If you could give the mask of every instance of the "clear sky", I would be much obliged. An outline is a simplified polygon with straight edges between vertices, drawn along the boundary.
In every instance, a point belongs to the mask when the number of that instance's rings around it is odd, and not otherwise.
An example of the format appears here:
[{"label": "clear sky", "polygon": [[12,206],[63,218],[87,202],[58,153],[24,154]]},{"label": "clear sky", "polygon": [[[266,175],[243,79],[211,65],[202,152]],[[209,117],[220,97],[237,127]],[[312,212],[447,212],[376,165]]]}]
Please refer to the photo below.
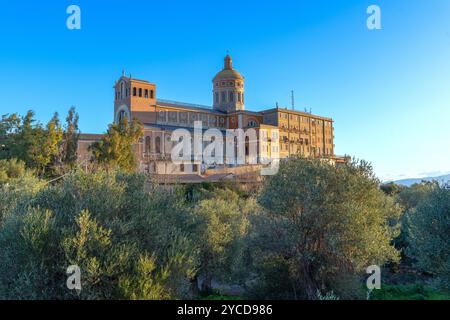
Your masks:
[{"label": "clear sky", "polygon": [[[80,115],[80,129],[87,133],[102,133],[113,118],[113,85],[123,69],[134,77],[157,83],[157,98],[211,105],[212,77],[222,68],[224,55],[228,49],[236,67],[246,78],[246,108],[255,111],[273,107],[277,101],[282,106],[290,106],[290,90],[295,90],[296,109],[312,108],[312,113],[332,117],[335,121],[336,153],[352,155],[372,162],[378,175],[381,179],[416,177],[450,172],[450,0],[375,0],[233,1],[136,1],[96,0],[2,1],[0,9],[0,114],[35,110],[38,119],[44,122],[56,111],[64,117],[70,105],[75,105]],[[382,30],[368,30],[366,26],[366,9],[372,3],[381,7]],[[68,30],[66,26],[66,8],[71,4],[80,5],[82,30]]]}]

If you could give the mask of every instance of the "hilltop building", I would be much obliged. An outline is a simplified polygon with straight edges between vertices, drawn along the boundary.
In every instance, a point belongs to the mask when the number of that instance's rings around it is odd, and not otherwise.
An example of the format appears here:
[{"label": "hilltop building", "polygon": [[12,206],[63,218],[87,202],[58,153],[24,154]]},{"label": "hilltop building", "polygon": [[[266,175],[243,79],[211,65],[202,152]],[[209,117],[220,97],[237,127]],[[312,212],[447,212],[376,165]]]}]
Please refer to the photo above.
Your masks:
[{"label": "hilltop building", "polygon": [[[156,84],[122,75],[116,82],[114,86],[114,121],[119,122],[122,117],[135,118],[144,124],[144,135],[140,143],[135,148],[139,161],[140,169],[144,172],[162,175],[203,174],[205,169],[201,162],[191,161],[185,164],[175,164],[170,160],[170,155],[173,144],[170,140],[171,134],[175,129],[182,128],[193,130],[195,121],[201,121],[203,129],[216,128],[222,131],[240,128],[244,130],[251,128],[255,129],[258,135],[258,150],[266,150],[269,157],[275,154],[282,159],[299,154],[308,157],[326,158],[332,161],[341,161],[334,154],[334,144],[333,119],[289,109],[277,107],[257,112],[245,110],[245,79],[233,66],[232,59],[228,54],[224,60],[224,65],[222,70],[218,72],[212,80],[212,107],[159,99]],[[79,148],[79,160],[85,160],[89,158],[88,148],[89,144],[101,138],[101,135],[81,134]],[[227,163],[226,167],[237,167],[232,163]]]}]

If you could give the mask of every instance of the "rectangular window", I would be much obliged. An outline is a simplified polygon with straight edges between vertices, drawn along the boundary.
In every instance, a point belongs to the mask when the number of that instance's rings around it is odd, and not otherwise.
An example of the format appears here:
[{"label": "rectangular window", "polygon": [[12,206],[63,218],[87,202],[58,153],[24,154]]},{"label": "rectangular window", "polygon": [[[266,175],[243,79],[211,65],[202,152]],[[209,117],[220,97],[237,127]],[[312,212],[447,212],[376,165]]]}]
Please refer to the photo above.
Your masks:
[{"label": "rectangular window", "polygon": [[153,99],[154,97],[154,91],[152,90],[150,90],[150,98]]}]

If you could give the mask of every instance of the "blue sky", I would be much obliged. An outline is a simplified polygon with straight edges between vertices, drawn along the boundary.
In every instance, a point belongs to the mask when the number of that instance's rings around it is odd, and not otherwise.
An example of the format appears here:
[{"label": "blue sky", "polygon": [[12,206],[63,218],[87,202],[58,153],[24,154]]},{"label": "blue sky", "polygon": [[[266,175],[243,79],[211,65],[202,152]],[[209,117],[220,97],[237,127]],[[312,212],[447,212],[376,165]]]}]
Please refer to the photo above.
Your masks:
[{"label": "blue sky", "polygon": [[[75,105],[80,115],[80,127],[83,132],[101,133],[113,119],[113,85],[123,69],[134,77],[146,79],[157,84],[157,97],[162,98],[211,105],[211,78],[221,69],[227,49],[233,57],[235,67],[246,77],[246,109],[261,110],[278,104],[289,106],[290,91],[294,89],[297,109],[312,108],[313,113],[331,117],[335,120],[335,141],[337,154],[349,154],[372,162],[378,176],[384,179],[436,175],[450,171],[450,0],[390,0],[226,1],[120,1],[112,0],[30,1],[3,1],[0,11],[0,114],[35,110],[38,119],[44,122],[57,110],[64,117],[70,105]],[[380,5],[382,15],[382,30],[368,30],[366,26],[366,8],[372,4]],[[82,11],[82,30],[66,29],[66,8],[71,4],[79,5]]]}]

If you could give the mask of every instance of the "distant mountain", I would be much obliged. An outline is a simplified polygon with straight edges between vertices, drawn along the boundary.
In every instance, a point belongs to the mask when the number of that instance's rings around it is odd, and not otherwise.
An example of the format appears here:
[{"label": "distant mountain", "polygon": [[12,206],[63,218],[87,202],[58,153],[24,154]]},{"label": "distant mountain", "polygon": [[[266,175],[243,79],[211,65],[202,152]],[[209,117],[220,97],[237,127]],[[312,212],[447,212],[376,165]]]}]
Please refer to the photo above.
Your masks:
[{"label": "distant mountain", "polygon": [[423,181],[437,181],[441,183],[450,183],[450,174],[447,175],[446,175],[435,177],[415,178],[410,179],[406,179],[394,181],[394,183],[401,185],[408,186],[410,186],[417,183],[421,183]]}]

